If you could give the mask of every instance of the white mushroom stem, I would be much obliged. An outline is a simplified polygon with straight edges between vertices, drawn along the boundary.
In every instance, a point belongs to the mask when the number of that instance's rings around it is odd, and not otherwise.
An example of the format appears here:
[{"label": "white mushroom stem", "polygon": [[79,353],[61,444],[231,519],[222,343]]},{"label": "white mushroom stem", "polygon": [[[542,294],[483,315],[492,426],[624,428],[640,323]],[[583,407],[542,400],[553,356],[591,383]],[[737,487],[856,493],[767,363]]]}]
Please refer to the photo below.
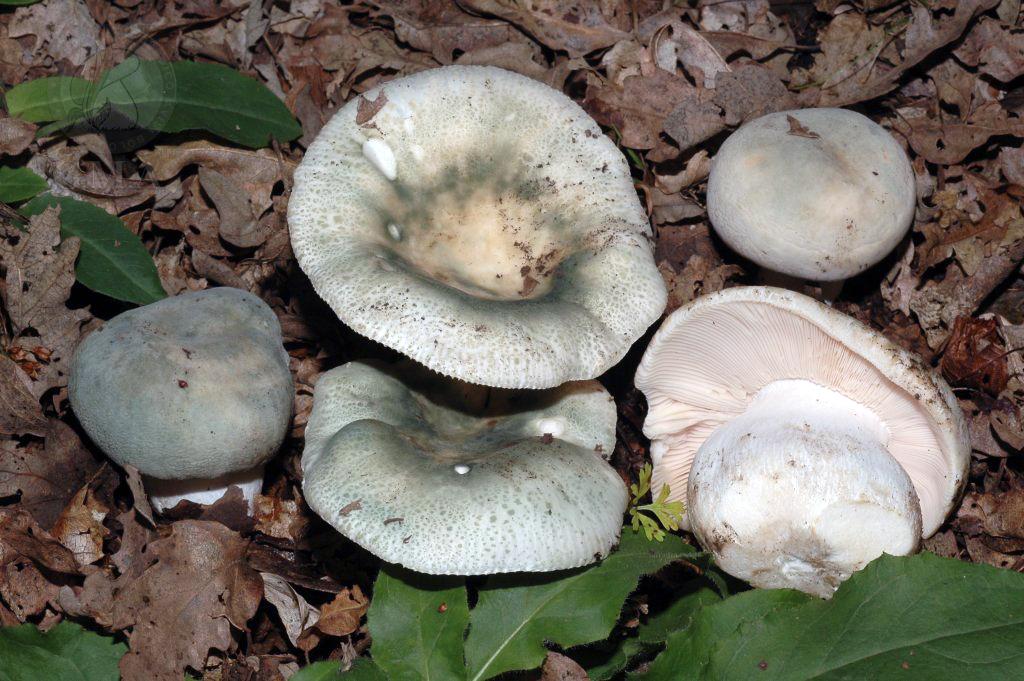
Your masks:
[{"label": "white mushroom stem", "polygon": [[745,412],[721,425],[697,451],[690,474],[687,493],[689,521],[697,537],[726,571],[761,588],[795,588],[827,598],[844,579],[883,553],[906,555],[916,550],[921,536],[921,509],[911,478],[885,448],[890,434],[881,418],[868,409],[833,390],[805,380],[780,380],[766,386],[753,398]]},{"label": "white mushroom stem", "polygon": [[782,288],[805,294],[831,306],[842,290],[846,280],[842,279],[833,281],[812,281],[775,271],[764,267],[759,267],[757,279],[759,285]]},{"label": "white mushroom stem", "polygon": [[184,499],[197,504],[208,505],[214,503],[225,495],[230,487],[235,486],[239,487],[247,503],[250,514],[254,511],[255,498],[262,490],[264,467],[262,465],[251,469],[227,474],[216,478],[175,480],[159,479],[143,475],[144,485],[154,510],[159,513],[172,508]]}]

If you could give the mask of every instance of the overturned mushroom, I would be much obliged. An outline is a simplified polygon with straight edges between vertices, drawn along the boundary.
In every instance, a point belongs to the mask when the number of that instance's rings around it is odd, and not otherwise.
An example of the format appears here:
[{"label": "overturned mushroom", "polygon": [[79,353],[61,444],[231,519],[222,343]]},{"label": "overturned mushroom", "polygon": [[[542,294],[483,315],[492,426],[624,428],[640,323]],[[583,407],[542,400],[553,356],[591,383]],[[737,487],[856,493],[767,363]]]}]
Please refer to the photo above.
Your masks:
[{"label": "overturned mushroom", "polygon": [[616,544],[627,499],[623,482],[605,460],[615,443],[615,405],[597,382],[570,383],[540,394],[495,390],[461,383],[423,379],[414,371],[402,370],[402,380],[364,363],[350,363],[323,374],[317,382],[302,461],[304,494],[311,508],[345,535],[382,559],[430,574],[486,574],[519,571],[548,571],[575,567],[601,559]]},{"label": "overturned mushroom", "polygon": [[914,174],[905,152],[886,130],[859,113],[842,109],[824,108],[772,113],[745,124],[725,141],[714,158],[708,183],[707,198],[708,212],[715,230],[730,247],[767,270],[766,280],[778,274],[818,282],[831,282],[825,297],[833,297],[844,280],[879,262],[895,248],[911,226],[916,203]]},{"label": "overturned mushroom", "polygon": [[625,159],[592,119],[568,97],[539,82],[494,67],[450,66],[416,74],[377,87],[343,107],[319,134],[297,170],[289,205],[290,234],[297,259],[317,291],[349,327],[446,375],[489,386],[542,388],[598,375],[613,365],[665,308],[666,290],[653,261],[648,221],[638,200]]},{"label": "overturned mushroom", "polygon": [[704,297],[672,313],[652,340],[637,372],[636,385],[646,394],[650,409],[643,428],[651,439],[655,489],[669,483],[673,498],[686,498],[688,524],[727,572],[763,587],[792,587],[827,597],[843,579],[882,553],[905,554],[915,551],[921,538],[933,535],[955,504],[965,482],[970,451],[964,418],[948,385],[915,357],[853,319],[798,293],[766,287],[741,287]]},{"label": "overturned mushroom", "polygon": [[80,344],[73,358],[69,380],[69,398],[79,421],[94,442],[118,464],[135,466],[142,474],[155,509],[173,508],[181,499],[210,504],[236,484],[250,503],[261,488],[264,463],[277,451],[285,436],[290,419],[293,396],[292,380],[277,318],[263,301],[248,292],[227,288],[217,288],[173,297],[117,315]]}]

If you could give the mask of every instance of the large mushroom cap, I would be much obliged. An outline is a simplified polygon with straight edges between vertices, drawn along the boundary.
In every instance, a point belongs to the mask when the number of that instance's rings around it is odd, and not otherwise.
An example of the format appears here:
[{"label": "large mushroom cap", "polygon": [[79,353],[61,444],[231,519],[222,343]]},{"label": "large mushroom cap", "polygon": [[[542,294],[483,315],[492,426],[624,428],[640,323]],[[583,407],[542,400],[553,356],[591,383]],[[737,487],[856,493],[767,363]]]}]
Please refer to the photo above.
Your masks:
[{"label": "large mushroom cap", "polygon": [[625,159],[589,116],[564,94],[525,77],[493,67],[449,66],[388,82],[351,101],[322,129],[297,170],[289,205],[289,222],[294,253],[319,294],[348,326],[444,374],[482,385],[539,388],[597,376],[615,363],[665,308],[666,290],[653,261],[648,222],[636,195]]},{"label": "large mushroom cap", "polygon": [[745,412],[756,395],[775,382],[796,379],[827,388],[861,406],[880,419],[886,433],[886,448],[909,476],[920,502],[922,531],[926,538],[935,532],[954,505],[966,479],[970,450],[965,420],[953,394],[943,380],[911,354],[859,322],[803,295],[767,287],[740,287],[703,297],[670,314],[652,341],[636,374],[636,384],[645,394],[650,408],[643,429],[652,440],[654,489],[670,484],[673,498],[684,498],[693,457],[716,429]]},{"label": "large mushroom cap", "polygon": [[886,130],[859,113],[841,109],[823,108],[772,113],[746,123],[723,143],[713,162],[707,193],[708,212],[715,230],[731,248],[769,270],[816,281],[837,281],[856,275],[883,259],[900,242],[912,223],[916,203],[914,174],[905,152]]},{"label": "large mushroom cap", "polygon": [[68,392],[74,411],[88,434],[116,463],[135,466],[146,475],[165,480],[213,478],[257,466],[271,457],[280,445],[286,433],[291,414],[293,387],[277,317],[261,299],[247,292],[225,287],[180,295],[122,313],[88,336],[78,347],[72,361]]},{"label": "large mushroom cap", "polygon": [[410,372],[403,372],[404,382],[379,369],[360,363],[350,363],[323,374],[318,380],[303,453],[303,489],[309,506],[338,530],[384,560],[430,574],[485,574],[520,571],[549,571],[580,566],[600,559],[616,544],[627,499],[623,482],[604,459],[614,447],[615,407],[609,395],[594,381],[571,383],[543,393],[513,393],[449,382],[433,390],[410,386]]}]

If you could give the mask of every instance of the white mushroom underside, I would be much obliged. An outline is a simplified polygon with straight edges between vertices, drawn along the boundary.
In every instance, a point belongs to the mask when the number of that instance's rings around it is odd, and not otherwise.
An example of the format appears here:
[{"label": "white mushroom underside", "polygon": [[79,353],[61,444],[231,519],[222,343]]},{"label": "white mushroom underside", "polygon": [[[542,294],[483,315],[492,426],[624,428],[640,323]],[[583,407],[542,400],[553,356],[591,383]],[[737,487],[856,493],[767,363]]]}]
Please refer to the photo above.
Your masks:
[{"label": "white mushroom underside", "polygon": [[[539,388],[596,376],[613,365],[663,310],[667,294],[652,258],[649,224],[633,188],[628,166],[621,154],[582,109],[558,91],[524,77],[491,67],[444,67],[386,83],[345,105],[318,135],[297,171],[289,206],[290,233],[297,258],[319,294],[350,327],[444,374],[490,386]],[[369,119],[366,110],[381,106]]]},{"label": "white mushroom underside", "polygon": [[833,390],[868,409],[884,421],[890,434],[888,450],[908,473],[921,503],[924,536],[935,533],[962,487],[969,455],[965,425],[948,387],[939,385],[931,372],[898,347],[849,318],[802,296],[777,289],[751,287],[732,289],[706,297],[672,314],[652,341],[637,373],[636,384],[647,396],[649,410],[643,430],[652,440],[653,488],[669,483],[673,499],[684,499],[689,471],[698,448],[720,425],[744,412],[752,397],[769,384],[784,379],[803,379]]},{"label": "white mushroom underside", "polygon": [[762,588],[793,588],[828,597],[843,580],[883,553],[905,555],[915,551],[921,536],[921,514],[918,499],[908,475],[885,448],[890,436],[887,425],[874,413],[838,393],[805,380],[784,380],[770,383],[753,397],[745,412],[719,427],[698,449],[688,481],[687,508],[692,529],[704,547],[712,551],[721,569]]},{"label": "white mushroom underside", "polygon": [[221,499],[232,487],[239,487],[251,514],[253,510],[256,496],[262,491],[264,466],[260,465],[252,469],[230,473],[215,478],[205,479],[167,480],[143,476],[145,488],[154,511],[159,512],[173,508],[181,501],[189,501],[197,504],[210,505]]}]

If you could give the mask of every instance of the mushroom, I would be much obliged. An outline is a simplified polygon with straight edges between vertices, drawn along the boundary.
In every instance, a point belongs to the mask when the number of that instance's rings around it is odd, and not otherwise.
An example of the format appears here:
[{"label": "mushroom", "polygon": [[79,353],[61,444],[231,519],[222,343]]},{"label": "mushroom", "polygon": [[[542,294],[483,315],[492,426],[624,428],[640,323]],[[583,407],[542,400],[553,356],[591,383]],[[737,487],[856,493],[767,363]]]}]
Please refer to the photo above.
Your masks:
[{"label": "mushroom", "polygon": [[970,450],[964,417],[948,385],[919,359],[860,323],[804,295],[769,287],[737,287],[701,298],[671,314],[651,341],[636,374],[636,384],[650,404],[643,431],[652,440],[653,488],[670,485],[670,499],[686,499],[688,525],[725,571],[761,587],[792,587],[827,597],[842,580],[882,553],[908,554],[937,530],[960,496],[966,478]]},{"label": "mushroom", "polygon": [[302,460],[304,494],[310,507],[339,531],[380,558],[423,573],[467,575],[567,569],[600,560],[617,542],[627,501],[624,483],[605,460],[614,447],[616,411],[610,395],[595,381],[571,383],[538,394],[499,390],[450,381],[441,382],[407,369],[386,370],[355,361],[324,373],[317,382]]},{"label": "mushroom", "polygon": [[324,126],[296,170],[288,214],[292,244],[300,265],[318,293],[349,327],[441,373],[466,381],[497,387],[546,388],[571,380],[594,378],[616,363],[665,308],[667,292],[653,260],[650,228],[623,155],[584,111],[564,94],[523,76],[494,67],[448,66],[387,82],[348,103]]},{"label": "mushroom", "polygon": [[715,230],[731,248],[766,269],[762,281],[785,281],[789,277],[823,283],[823,296],[831,300],[839,291],[843,281],[878,263],[896,247],[912,224],[916,202],[914,173],[904,150],[885,129],[859,113],[833,107],[771,113],[744,124],[723,143],[712,163],[707,192],[707,209]]},{"label": "mushroom", "polygon": [[80,343],[71,362],[68,393],[73,410],[90,438],[117,464],[135,466],[142,474],[153,506],[158,511],[175,506],[182,499],[209,504],[224,495],[230,486],[239,486],[250,505],[261,488],[264,463],[277,451],[285,436],[291,417],[293,386],[277,317],[263,301],[251,293],[231,288],[217,288],[175,296],[117,315]]}]

